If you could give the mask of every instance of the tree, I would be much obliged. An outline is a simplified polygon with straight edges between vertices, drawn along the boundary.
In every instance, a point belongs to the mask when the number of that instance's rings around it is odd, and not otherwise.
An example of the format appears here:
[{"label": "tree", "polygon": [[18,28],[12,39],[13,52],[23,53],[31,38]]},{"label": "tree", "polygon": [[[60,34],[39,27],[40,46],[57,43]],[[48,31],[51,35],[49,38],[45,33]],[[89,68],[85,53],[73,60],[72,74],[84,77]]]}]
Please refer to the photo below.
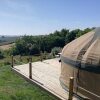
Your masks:
[{"label": "tree", "polygon": [[30,36],[26,36],[26,35],[22,37],[15,42],[15,46],[13,47],[11,51],[14,55],[19,55],[17,54],[24,55],[31,55],[29,54],[33,55],[38,53],[39,55],[40,51],[45,52],[45,51],[47,52],[51,52],[51,50],[55,47],[62,47],[66,44],[64,43],[68,43],[84,34],[92,30],[93,29],[87,28],[83,30],[78,29],[74,30],[73,30],[69,32],[69,30],[63,29],[61,31],[57,31],[57,30],[53,33],[48,34],[50,35],[46,35]]},{"label": "tree", "polygon": [[77,29],[75,30],[73,30],[66,35],[66,43],[68,43],[75,39],[77,35],[77,33],[81,30]]},{"label": "tree", "polygon": [[62,37],[66,37],[66,36],[69,32],[69,30],[63,29],[62,28],[61,32],[60,32]]}]

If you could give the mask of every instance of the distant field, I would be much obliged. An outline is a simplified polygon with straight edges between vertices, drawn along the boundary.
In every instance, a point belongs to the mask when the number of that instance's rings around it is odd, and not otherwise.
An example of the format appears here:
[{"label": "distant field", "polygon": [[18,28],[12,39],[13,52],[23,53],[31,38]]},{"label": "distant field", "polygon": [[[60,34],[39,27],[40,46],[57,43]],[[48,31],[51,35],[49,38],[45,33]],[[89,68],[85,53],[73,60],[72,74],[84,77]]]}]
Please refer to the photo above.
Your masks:
[{"label": "distant field", "polygon": [[13,42],[20,37],[18,36],[0,36],[0,43],[5,42]]},{"label": "distant field", "polygon": [[11,43],[14,43],[16,39],[20,38],[20,36],[0,36],[0,46],[5,45],[7,45]]},{"label": "distant field", "polygon": [[3,50],[7,50],[11,48],[13,46],[16,39],[21,38],[18,36],[0,36],[0,49]]},{"label": "distant field", "polygon": [[1,44],[0,49],[3,50],[7,50],[11,48],[13,46],[14,46],[15,43],[10,43],[12,44],[2,45]]}]

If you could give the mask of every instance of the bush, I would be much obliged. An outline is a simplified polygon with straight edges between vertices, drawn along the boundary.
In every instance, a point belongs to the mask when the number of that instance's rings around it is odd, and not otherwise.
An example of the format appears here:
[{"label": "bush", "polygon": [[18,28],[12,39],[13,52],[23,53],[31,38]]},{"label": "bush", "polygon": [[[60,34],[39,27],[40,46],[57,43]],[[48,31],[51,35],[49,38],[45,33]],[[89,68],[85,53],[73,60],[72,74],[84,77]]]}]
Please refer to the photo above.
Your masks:
[{"label": "bush", "polygon": [[53,59],[54,57],[51,52],[47,57],[47,59]]},{"label": "bush", "polygon": [[59,47],[54,47],[51,51],[52,55],[54,56],[61,52],[61,48]]},{"label": "bush", "polygon": [[0,49],[0,59],[4,58],[4,55],[2,51]]},{"label": "bush", "polygon": [[40,51],[37,45],[32,45],[30,51],[30,55],[40,54]]},{"label": "bush", "polygon": [[8,61],[4,62],[4,65],[10,65],[12,64]]}]

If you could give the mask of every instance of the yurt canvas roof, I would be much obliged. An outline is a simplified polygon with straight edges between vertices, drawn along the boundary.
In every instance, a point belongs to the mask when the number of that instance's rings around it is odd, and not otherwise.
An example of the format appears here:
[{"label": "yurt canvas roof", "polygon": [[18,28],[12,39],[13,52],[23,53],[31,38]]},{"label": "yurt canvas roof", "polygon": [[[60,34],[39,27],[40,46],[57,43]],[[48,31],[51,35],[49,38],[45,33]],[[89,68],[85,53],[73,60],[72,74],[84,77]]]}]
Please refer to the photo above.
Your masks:
[{"label": "yurt canvas roof", "polygon": [[84,70],[91,71],[96,73],[100,73],[100,28],[97,28],[93,30],[94,31],[89,32],[82,36],[76,39],[65,46],[62,52],[61,59],[63,62],[68,63],[76,67],[80,68]]}]

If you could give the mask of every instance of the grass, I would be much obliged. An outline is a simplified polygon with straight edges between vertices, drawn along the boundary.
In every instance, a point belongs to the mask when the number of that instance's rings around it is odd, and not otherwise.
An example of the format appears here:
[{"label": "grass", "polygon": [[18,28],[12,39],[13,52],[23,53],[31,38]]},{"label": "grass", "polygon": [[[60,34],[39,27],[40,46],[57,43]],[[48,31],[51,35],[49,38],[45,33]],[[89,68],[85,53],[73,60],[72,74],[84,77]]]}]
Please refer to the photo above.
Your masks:
[{"label": "grass", "polygon": [[[9,58],[5,58],[4,60],[0,60],[3,62],[0,64],[0,100],[56,100],[58,99],[53,96],[49,94],[45,91],[41,90],[38,86],[34,85],[31,84],[26,81],[22,78],[18,76],[18,75],[11,71],[10,66],[10,65],[3,64],[5,63],[2,61],[6,60],[5,61]],[[33,57],[35,62],[37,59],[38,61],[39,57]],[[27,57],[23,57],[23,61],[25,61]]]},{"label": "grass", "polygon": [[[28,60],[27,60],[29,58],[29,56],[23,56],[21,57],[21,61],[20,61],[20,56],[14,56],[15,62],[14,63],[18,65],[18,64],[21,64],[21,63],[28,63]],[[0,60],[0,65],[5,66],[5,65],[10,65],[11,64],[11,56],[8,56]],[[32,62],[39,61],[40,60],[40,57],[39,56],[32,56]],[[18,63],[17,61],[19,61]],[[22,62],[20,63],[20,62]]]}]

